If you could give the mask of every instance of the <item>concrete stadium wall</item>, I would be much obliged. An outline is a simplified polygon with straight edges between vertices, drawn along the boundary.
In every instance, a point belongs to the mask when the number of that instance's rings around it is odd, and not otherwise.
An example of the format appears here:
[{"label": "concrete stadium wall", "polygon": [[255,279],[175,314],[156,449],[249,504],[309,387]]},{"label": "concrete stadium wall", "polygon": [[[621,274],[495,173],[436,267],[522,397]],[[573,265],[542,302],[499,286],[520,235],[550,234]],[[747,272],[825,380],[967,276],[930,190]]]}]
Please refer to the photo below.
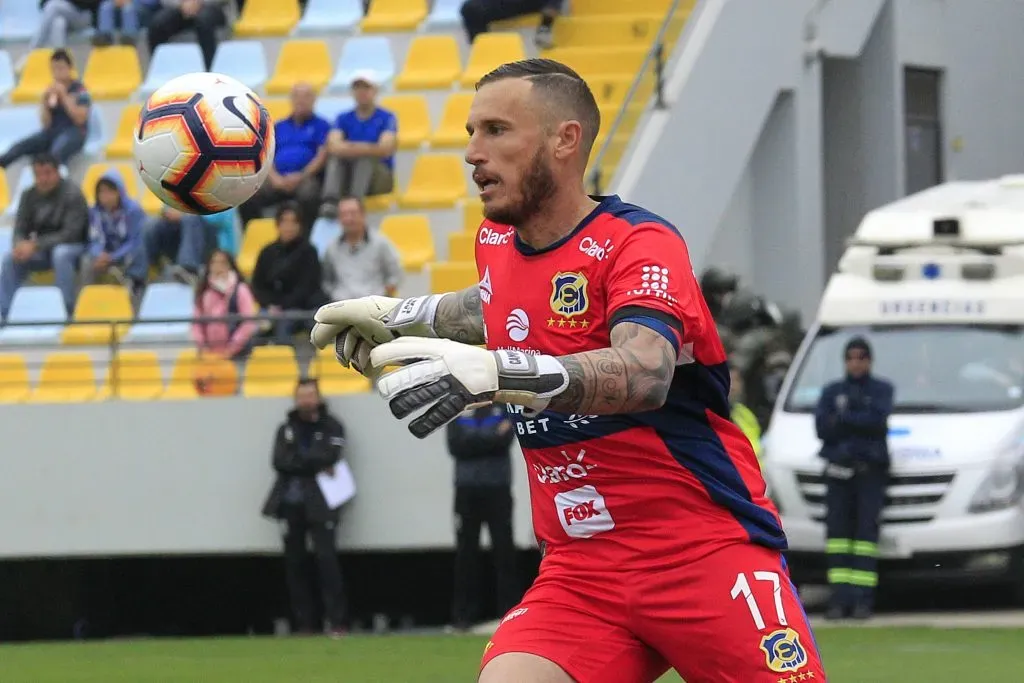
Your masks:
[{"label": "concrete stadium wall", "polygon": [[[148,403],[117,402],[71,405],[13,405],[0,412],[0,432],[4,437],[3,474],[0,478],[0,558],[175,554],[280,553],[279,527],[259,514],[273,480],[269,457],[273,435],[291,401],[287,399],[225,399]],[[344,550],[391,550],[446,549],[454,546],[452,503],[452,464],[442,434],[420,441],[411,436],[375,394],[331,399],[331,410],[344,421],[348,434],[347,457],[357,479],[358,495],[344,512],[338,544]],[[521,548],[534,547],[525,468],[516,452],[516,539]]]},{"label": "concrete stadium wall", "polygon": [[905,195],[903,71],[906,66],[942,70],[941,103],[945,179],[977,179],[1021,170],[1024,165],[1024,127],[1018,114],[1024,107],[1024,81],[1015,77],[1017,65],[1024,63],[1024,3],[1012,0],[722,0],[703,0],[696,8],[667,74],[668,111],[653,114],[612,186],[614,190],[669,217],[685,232],[696,269],[715,263],[735,269],[748,284],[811,315],[845,241],[866,210]]}]

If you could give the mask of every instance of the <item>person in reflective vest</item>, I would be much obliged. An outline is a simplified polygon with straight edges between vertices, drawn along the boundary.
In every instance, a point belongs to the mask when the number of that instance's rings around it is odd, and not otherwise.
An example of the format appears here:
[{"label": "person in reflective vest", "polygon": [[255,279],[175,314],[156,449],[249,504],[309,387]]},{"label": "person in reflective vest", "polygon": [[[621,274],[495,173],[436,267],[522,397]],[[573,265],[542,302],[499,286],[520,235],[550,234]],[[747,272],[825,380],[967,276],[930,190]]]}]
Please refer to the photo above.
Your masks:
[{"label": "person in reflective vest", "polygon": [[744,386],[742,376],[738,369],[730,368],[730,390],[729,397],[732,421],[736,424],[747,437],[750,442],[760,463],[761,460],[761,428],[757,417],[754,412],[743,403],[744,393]]}]

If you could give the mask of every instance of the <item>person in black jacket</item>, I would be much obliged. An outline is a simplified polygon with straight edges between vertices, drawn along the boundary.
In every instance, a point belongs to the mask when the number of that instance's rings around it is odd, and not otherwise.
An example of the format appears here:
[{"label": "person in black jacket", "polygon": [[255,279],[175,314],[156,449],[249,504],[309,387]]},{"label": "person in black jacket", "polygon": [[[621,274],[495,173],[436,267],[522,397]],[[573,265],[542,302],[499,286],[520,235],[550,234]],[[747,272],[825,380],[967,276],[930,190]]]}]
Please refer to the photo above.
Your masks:
[{"label": "person in black jacket", "polygon": [[288,591],[298,630],[306,633],[319,631],[305,565],[307,534],[312,539],[326,616],[332,634],[342,634],[346,626],[346,601],[336,551],[336,528],[340,510],[329,508],[315,478],[321,472],[330,471],[342,459],[345,440],[343,425],[330,414],[322,401],[316,380],[304,379],[297,384],[295,395],[295,407],[277,431],[273,453],[273,466],[278,476],[263,509],[263,515],[285,521],[284,549]]},{"label": "person in black jacket", "polygon": [[[316,249],[302,233],[298,203],[288,201],[281,204],[277,209],[275,217],[279,238],[265,247],[258,256],[251,280],[251,287],[257,300],[263,309],[275,317],[274,330],[275,344],[290,344],[292,334],[305,323],[300,313],[313,311],[328,301],[321,289],[321,271],[319,258]],[[292,317],[281,316],[291,313]]]},{"label": "person in black jacket", "polygon": [[820,454],[827,462],[825,471],[828,580],[832,591],[827,617],[836,619],[851,615],[856,618],[869,618],[872,612],[878,577],[876,569],[878,553],[879,522],[885,502],[891,458],[887,446],[888,420],[893,408],[894,392],[891,382],[871,376],[871,348],[865,339],[855,336],[845,346],[846,378],[825,386],[816,409],[816,431],[823,444]]},{"label": "person in black jacket", "polygon": [[464,413],[449,424],[447,431],[448,448],[455,461],[455,499],[456,543],[453,621],[456,630],[467,630],[478,616],[476,579],[481,527],[486,524],[491,540],[497,580],[497,594],[499,613],[504,614],[522,598],[516,570],[516,552],[513,538],[510,448],[514,438],[513,425],[502,405],[490,404]]}]

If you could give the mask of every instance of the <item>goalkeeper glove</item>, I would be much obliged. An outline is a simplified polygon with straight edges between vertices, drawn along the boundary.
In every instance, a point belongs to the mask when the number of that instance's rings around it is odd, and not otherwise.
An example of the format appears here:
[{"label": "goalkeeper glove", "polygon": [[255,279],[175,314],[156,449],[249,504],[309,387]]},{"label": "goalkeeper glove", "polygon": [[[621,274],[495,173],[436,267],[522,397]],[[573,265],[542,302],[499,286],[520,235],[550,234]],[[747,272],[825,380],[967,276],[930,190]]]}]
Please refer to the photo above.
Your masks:
[{"label": "goalkeeper glove", "polygon": [[565,390],[569,384],[568,374],[559,360],[549,355],[531,355],[516,351],[491,351],[445,339],[429,339],[406,337],[378,346],[370,354],[371,365],[378,370],[395,364],[403,366],[378,378],[377,389],[387,401],[394,416],[401,419],[422,408],[429,407],[424,413],[410,422],[409,429],[414,436],[422,439],[445,425],[465,410],[492,402],[509,403],[526,407],[531,414],[544,410],[552,398]]},{"label": "goalkeeper glove", "polygon": [[372,296],[338,301],[322,306],[314,316],[315,324],[310,334],[311,343],[321,349],[334,342],[336,356],[339,362],[346,367],[353,367],[363,375],[369,368],[369,354],[374,347],[402,336],[436,337],[433,327],[434,316],[440,300],[445,294],[403,299],[381,296]]}]

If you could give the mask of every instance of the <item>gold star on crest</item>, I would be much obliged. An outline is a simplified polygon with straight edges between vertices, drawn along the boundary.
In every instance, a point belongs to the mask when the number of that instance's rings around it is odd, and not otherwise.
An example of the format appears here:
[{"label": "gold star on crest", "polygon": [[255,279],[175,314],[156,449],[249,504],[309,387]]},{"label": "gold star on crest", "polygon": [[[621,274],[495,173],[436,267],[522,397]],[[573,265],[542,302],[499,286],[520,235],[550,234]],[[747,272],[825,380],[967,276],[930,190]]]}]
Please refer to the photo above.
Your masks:
[{"label": "gold star on crest", "polygon": [[573,328],[577,327],[577,322],[575,319],[571,319],[570,318],[569,323],[570,328]]},{"label": "gold star on crest", "polygon": [[558,322],[558,327],[561,328],[565,326],[566,322],[566,320],[564,319],[559,319]]},{"label": "gold star on crest", "polygon": [[551,327],[554,326],[555,322],[556,321],[552,318],[550,318],[545,322],[547,322],[547,326]]},{"label": "gold star on crest", "polygon": [[585,319],[580,322],[582,328],[586,329],[589,325],[590,324],[588,320]]}]

